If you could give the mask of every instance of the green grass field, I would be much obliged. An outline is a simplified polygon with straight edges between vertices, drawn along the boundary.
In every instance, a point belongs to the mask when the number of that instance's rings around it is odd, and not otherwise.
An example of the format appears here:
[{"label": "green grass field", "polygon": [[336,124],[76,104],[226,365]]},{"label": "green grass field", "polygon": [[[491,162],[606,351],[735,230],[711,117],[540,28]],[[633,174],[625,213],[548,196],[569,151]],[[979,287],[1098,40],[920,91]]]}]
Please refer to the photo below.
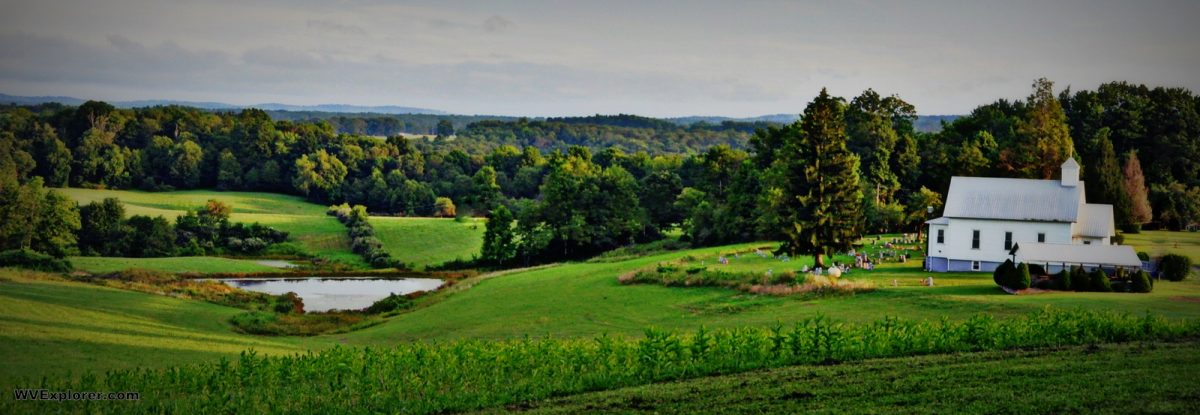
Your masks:
[{"label": "green grass field", "polygon": [[[472,338],[510,338],[528,335],[585,336],[601,333],[637,336],[647,327],[679,330],[786,324],[819,315],[846,321],[873,321],[889,316],[914,319],[962,318],[979,313],[1009,316],[1049,307],[1126,311],[1131,313],[1156,312],[1172,318],[1200,318],[1200,283],[1195,278],[1176,283],[1161,281],[1151,294],[1069,292],[1016,296],[1003,293],[986,273],[922,273],[916,260],[905,263],[883,263],[875,271],[853,270],[847,278],[871,280],[879,287],[875,292],[819,298],[758,296],[721,288],[688,288],[647,285],[620,285],[615,278],[624,272],[691,255],[713,267],[718,254],[748,249],[765,244],[742,245],[688,250],[619,261],[567,263],[485,279],[434,304],[395,317],[383,324],[345,335],[351,341],[374,344],[427,339]],[[810,258],[795,258],[786,263],[742,255],[728,266],[748,271],[804,266]],[[919,279],[932,275],[935,279],[935,287],[920,286]]]},{"label": "green grass field", "polygon": [[326,207],[305,201],[300,197],[268,193],[248,192],[224,192],[208,190],[195,190],[164,192],[152,192],[68,188],[57,189],[82,204],[114,197],[120,199],[124,203],[127,215],[165,216],[168,220],[204,205],[210,199],[219,200],[234,207],[230,220],[249,223],[256,222],[286,231],[311,253],[358,267],[367,267],[361,258],[349,250],[350,242],[346,230],[336,219],[325,214]]},{"label": "green grass field", "polygon": [[77,269],[93,273],[103,273],[135,268],[176,273],[239,273],[262,272],[281,272],[285,269],[263,265],[258,263],[254,260],[213,257],[181,257],[147,258],[101,257],[71,257],[70,260]]},{"label": "green grass field", "polygon": [[456,259],[469,260],[480,252],[485,225],[484,219],[473,219],[462,223],[448,218],[417,218],[372,216],[369,220],[376,232],[377,238],[381,240],[391,256],[408,264],[414,264],[418,269]]},{"label": "green grass field", "polygon": [[15,378],[109,370],[118,368],[159,367],[212,360],[222,357],[234,357],[243,350],[252,349],[265,353],[296,353],[329,345],[334,338],[279,338],[245,335],[234,333],[227,320],[242,310],[201,302],[115,289],[45,277],[41,274],[0,268],[0,385],[9,386]]},{"label": "green grass field", "polygon": [[1184,413],[1200,412],[1200,386],[1193,379],[1200,369],[1200,343],[1193,341],[1181,343],[1153,343],[1075,347],[1054,350],[983,352],[869,360],[864,362],[819,366],[806,365],[595,392],[493,409],[495,413],[523,412],[538,413],[705,413],[720,407],[720,413]]},{"label": "green grass field", "polygon": [[1190,257],[1195,265],[1200,265],[1200,232],[1143,231],[1137,234],[1124,234],[1126,244],[1134,247],[1140,251],[1144,251],[1155,257],[1168,253],[1175,253]]}]

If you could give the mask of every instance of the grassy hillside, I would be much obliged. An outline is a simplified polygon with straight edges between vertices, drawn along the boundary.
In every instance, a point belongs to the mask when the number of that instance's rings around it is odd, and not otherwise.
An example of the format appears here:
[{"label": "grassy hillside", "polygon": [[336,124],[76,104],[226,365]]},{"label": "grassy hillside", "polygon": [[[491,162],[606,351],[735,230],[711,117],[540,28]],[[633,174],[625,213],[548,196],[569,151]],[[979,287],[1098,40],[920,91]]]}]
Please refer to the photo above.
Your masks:
[{"label": "grassy hillside", "polygon": [[232,220],[246,223],[256,222],[286,231],[312,253],[349,264],[365,266],[360,257],[350,252],[349,238],[344,227],[333,218],[324,214],[327,207],[307,202],[297,196],[251,192],[224,192],[208,190],[195,190],[164,192],[150,192],[69,188],[58,190],[84,204],[110,197],[118,198],[124,203],[128,215],[164,216],[170,219],[201,206],[209,199],[219,200],[233,207]]},{"label": "grassy hillside", "polygon": [[1194,413],[1200,409],[1200,386],[1192,379],[1200,370],[1200,342],[1183,342],[1072,347],[1048,352],[1043,350],[970,353],[882,359],[824,366],[798,366],[590,393],[496,409],[492,412],[575,413],[701,413],[720,407],[722,413],[1061,413]]},{"label": "grassy hillside", "polygon": [[134,268],[181,273],[238,273],[261,272],[280,272],[286,270],[261,264],[254,260],[235,259],[215,257],[181,257],[147,258],[101,257],[70,257],[72,264],[78,269],[94,273],[103,273]]},{"label": "grassy hillside", "polygon": [[[916,319],[957,319],[980,313],[990,313],[1002,316],[1028,312],[1049,306],[1056,307],[1126,311],[1136,313],[1152,311],[1171,317],[1200,318],[1200,282],[1192,280],[1177,283],[1160,282],[1152,294],[1106,293],[1057,293],[1017,296],[1009,295],[997,288],[988,273],[922,274],[917,260],[904,264],[886,264],[871,272],[856,270],[848,278],[872,280],[879,286],[876,292],[819,298],[757,296],[720,288],[688,288],[618,284],[615,277],[630,270],[688,256],[714,264],[718,253],[750,248],[762,244],[748,244],[736,246],[698,249],[609,262],[568,263],[486,278],[430,306],[394,317],[386,323],[347,335],[353,342],[380,343],[421,339],[472,338],[509,338],[527,335],[584,336],[604,333],[637,336],[647,327],[678,329],[713,328],[786,324],[820,315],[845,321],[873,321],[888,316]],[[761,261],[756,265],[737,261],[760,261],[744,255],[730,266],[748,267],[772,267],[775,272],[804,265],[809,258],[795,258],[786,263]],[[933,287],[920,286],[917,280],[933,274],[937,284]]]},{"label": "grassy hillside", "polygon": [[1147,252],[1152,256],[1160,256],[1167,253],[1175,253],[1190,257],[1194,264],[1200,265],[1200,232],[1144,231],[1138,234],[1124,234],[1125,244],[1133,246],[1138,250]]},{"label": "grassy hillside", "polygon": [[370,222],[376,231],[376,235],[383,243],[385,248],[394,258],[421,268],[457,259],[469,260],[480,252],[485,225],[483,219],[475,219],[464,222],[460,222],[447,218],[413,218],[372,216]]},{"label": "grassy hillside", "polygon": [[234,357],[243,350],[252,349],[269,354],[294,353],[327,346],[331,341],[323,338],[277,338],[236,334],[232,330],[227,320],[242,310],[206,303],[64,281],[44,274],[0,268],[0,385],[8,385],[16,378],[125,368],[154,367],[209,361],[222,357]]}]

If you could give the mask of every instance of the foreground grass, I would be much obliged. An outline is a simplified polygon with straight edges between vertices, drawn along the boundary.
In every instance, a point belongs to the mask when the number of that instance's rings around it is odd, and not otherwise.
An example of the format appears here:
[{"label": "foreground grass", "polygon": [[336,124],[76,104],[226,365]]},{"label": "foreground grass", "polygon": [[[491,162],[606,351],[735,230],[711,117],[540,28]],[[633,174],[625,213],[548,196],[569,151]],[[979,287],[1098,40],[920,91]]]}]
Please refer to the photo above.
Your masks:
[{"label": "foreground grass", "polygon": [[328,346],[328,340],[311,338],[274,338],[236,334],[232,330],[228,319],[244,310],[205,303],[65,281],[50,275],[9,269],[0,269],[0,386],[10,386],[18,378],[57,377],[89,371],[94,372],[204,362],[235,355],[250,348],[267,354],[295,353]]},{"label": "foreground grass", "polygon": [[376,237],[382,241],[387,252],[394,258],[421,269],[456,259],[469,260],[480,252],[485,226],[484,219],[472,219],[465,222],[459,222],[449,218],[419,218],[372,216],[369,221],[376,231]]},{"label": "foreground grass", "polygon": [[70,260],[77,269],[94,273],[105,273],[135,268],[176,273],[238,273],[261,272],[281,272],[287,270],[260,264],[254,260],[222,258],[218,257],[180,257],[146,258],[102,257],[71,257]]},{"label": "foreground grass", "polygon": [[[860,361],[877,358],[975,351],[1045,348],[1114,342],[1182,340],[1200,335],[1200,325],[1152,316],[1133,316],[1114,313],[1045,311],[1010,319],[977,316],[962,322],[922,322],[888,319],[868,324],[844,324],[817,318],[789,327],[722,330],[677,334],[648,330],[643,340],[624,340],[603,336],[590,339],[552,339],[493,342],[474,341],[402,344],[389,348],[338,348],[302,355],[266,357],[246,352],[237,359],[161,370],[114,371],[100,376],[44,380],[39,385],[50,390],[99,391],[139,391],[141,402],[72,402],[75,410],[100,413],[246,413],[275,412],[438,413],[485,408],[572,394],[792,365]],[[61,402],[0,402],[0,412],[41,412]]]},{"label": "foreground grass", "polygon": [[1200,386],[1193,377],[1200,372],[1200,341],[1193,340],[1181,343],[1141,343],[1070,347],[1054,350],[1025,350],[967,353],[870,360],[857,363],[830,365],[807,365],[619,389],[498,408],[490,412],[528,411],[534,413],[706,413],[718,408],[721,413],[1141,413],[1195,413],[1200,411]]},{"label": "foreground grass", "polygon": [[162,192],[153,192],[67,188],[58,190],[82,204],[114,197],[120,199],[125,205],[127,215],[164,216],[169,220],[204,205],[208,199],[215,199],[231,205],[234,209],[230,220],[247,223],[258,222],[287,232],[311,253],[354,266],[365,268],[365,264],[359,256],[350,251],[350,241],[345,228],[334,218],[325,214],[326,207],[308,202],[299,197],[286,195],[256,192],[225,192],[209,190],[193,190]]}]

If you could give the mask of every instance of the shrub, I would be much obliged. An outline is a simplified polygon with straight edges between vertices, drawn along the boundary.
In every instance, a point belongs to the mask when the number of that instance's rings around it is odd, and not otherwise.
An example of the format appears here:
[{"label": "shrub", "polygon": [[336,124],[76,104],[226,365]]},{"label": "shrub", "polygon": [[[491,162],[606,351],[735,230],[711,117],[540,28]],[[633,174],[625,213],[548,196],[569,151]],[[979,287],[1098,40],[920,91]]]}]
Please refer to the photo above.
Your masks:
[{"label": "shrub", "polygon": [[372,314],[381,314],[411,308],[413,304],[412,300],[406,296],[392,293],[390,295],[374,303],[366,309],[366,312]]},{"label": "shrub", "polygon": [[1014,269],[1014,265],[1011,260],[1007,260],[996,268],[993,273],[993,281],[999,286],[1008,287],[1009,276]]},{"label": "shrub", "polygon": [[1029,266],[1025,263],[1021,263],[1017,267],[1012,279],[1010,288],[1017,289],[1023,289],[1030,288],[1031,284],[1031,276]]},{"label": "shrub", "polygon": [[1150,258],[1149,254],[1143,251],[1136,252],[1138,257],[1141,261],[1148,261],[1151,259]]},{"label": "shrub", "polygon": [[236,328],[245,333],[252,334],[273,334],[276,332],[270,327],[277,323],[279,317],[276,313],[257,311],[250,311],[233,316],[230,321]]},{"label": "shrub", "polygon": [[1064,269],[1054,276],[1054,280],[1053,289],[1058,290],[1066,291],[1071,289],[1072,282],[1071,277],[1072,273],[1068,270]]},{"label": "shrub", "polygon": [[1082,266],[1076,266],[1071,268],[1070,283],[1070,289],[1079,292],[1088,291],[1090,286],[1090,279],[1087,273]]},{"label": "shrub", "polygon": [[1101,268],[1097,268],[1088,275],[1090,283],[1089,284],[1090,291],[1099,292],[1112,292],[1111,284],[1108,276]]},{"label": "shrub", "polygon": [[275,297],[275,302],[274,311],[278,313],[285,314],[295,313],[300,314],[304,314],[304,305],[302,299],[294,292],[289,292]]},{"label": "shrub", "polygon": [[35,270],[47,272],[69,272],[73,270],[73,266],[68,260],[54,257],[50,255],[27,249],[19,249],[0,252],[0,267],[15,267]]},{"label": "shrub", "polygon": [[1121,231],[1124,233],[1135,234],[1139,234],[1141,230],[1142,226],[1141,224],[1127,224],[1125,225],[1121,225]]},{"label": "shrub", "polygon": [[1131,279],[1131,291],[1138,293],[1148,293],[1152,291],[1153,287],[1149,274],[1143,270],[1133,275]]},{"label": "shrub", "polygon": [[1158,267],[1161,277],[1171,281],[1180,281],[1186,278],[1189,274],[1192,263],[1190,258],[1182,255],[1174,254],[1166,254],[1159,260]]},{"label": "shrub", "polygon": [[1028,266],[1031,276],[1041,276],[1048,275],[1047,271],[1042,265],[1036,264],[1032,264]]}]

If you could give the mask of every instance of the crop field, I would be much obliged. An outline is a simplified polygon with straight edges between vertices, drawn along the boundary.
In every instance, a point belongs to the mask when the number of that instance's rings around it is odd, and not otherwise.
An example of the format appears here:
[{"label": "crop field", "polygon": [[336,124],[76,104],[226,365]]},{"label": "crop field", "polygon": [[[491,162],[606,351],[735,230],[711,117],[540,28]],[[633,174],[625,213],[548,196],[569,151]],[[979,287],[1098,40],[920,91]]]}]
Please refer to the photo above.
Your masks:
[{"label": "crop field", "polygon": [[[298,411],[366,413],[397,411],[404,413],[440,413],[504,405],[568,394],[791,365],[862,361],[867,359],[957,352],[1056,347],[1114,342],[1183,340],[1200,334],[1200,325],[1149,316],[1138,317],[1116,313],[1044,311],[1008,319],[979,316],[960,322],[887,319],[865,324],[846,324],[818,318],[786,326],[674,333],[647,330],[643,339],[628,340],[604,336],[587,339],[529,339],[496,342],[474,341],[399,344],[391,348],[332,349],[303,355],[276,356],[242,353],[234,365],[225,360],[159,371],[113,371],[102,376],[54,380],[42,384],[52,390],[93,390],[140,391],[146,398],[136,403],[110,402],[88,403],[88,412],[159,413]],[[33,403],[21,408],[28,410],[47,403]]]},{"label": "crop field", "polygon": [[375,228],[376,236],[383,242],[384,247],[391,256],[406,263],[415,265],[418,269],[458,259],[469,260],[480,252],[485,226],[485,219],[473,219],[463,222],[448,218],[420,218],[371,216],[370,223]]},{"label": "crop field", "polygon": [[336,219],[325,214],[326,207],[308,202],[296,196],[253,192],[225,192],[206,190],[195,190],[164,192],[152,192],[68,188],[57,189],[82,204],[114,197],[120,199],[124,203],[127,215],[165,216],[168,220],[204,205],[209,198],[219,200],[232,206],[231,220],[249,223],[256,222],[286,231],[311,253],[358,267],[366,267],[361,258],[350,251],[350,241],[345,229]]},{"label": "crop field", "polygon": [[718,407],[725,413],[845,413],[849,407],[860,413],[1131,413],[1196,413],[1200,408],[1200,386],[1193,379],[1200,369],[1200,343],[1194,340],[1180,343],[1142,343],[1061,348],[1054,350],[1025,350],[965,353],[870,360],[856,364],[806,365],[626,388],[496,408],[488,412],[500,413],[523,412],[542,414],[600,413],[702,413]]}]

